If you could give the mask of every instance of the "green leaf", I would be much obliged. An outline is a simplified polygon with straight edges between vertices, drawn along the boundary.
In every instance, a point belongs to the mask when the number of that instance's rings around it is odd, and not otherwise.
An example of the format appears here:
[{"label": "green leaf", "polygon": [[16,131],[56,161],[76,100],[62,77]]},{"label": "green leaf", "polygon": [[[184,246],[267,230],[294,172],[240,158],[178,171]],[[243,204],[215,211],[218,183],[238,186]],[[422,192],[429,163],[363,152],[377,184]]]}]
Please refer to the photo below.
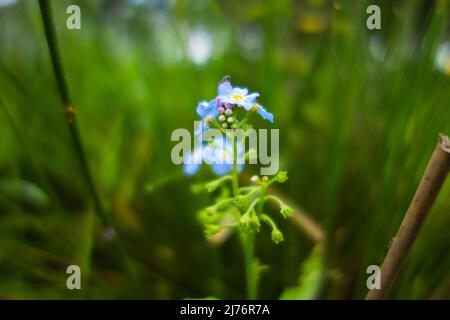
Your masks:
[{"label": "green leaf", "polygon": [[288,288],[282,293],[279,299],[282,300],[305,300],[314,299],[320,287],[321,281],[321,276],[323,267],[322,260],[322,249],[320,245],[316,245],[310,254],[303,263],[301,267],[301,274],[299,278],[299,282],[297,286]]}]

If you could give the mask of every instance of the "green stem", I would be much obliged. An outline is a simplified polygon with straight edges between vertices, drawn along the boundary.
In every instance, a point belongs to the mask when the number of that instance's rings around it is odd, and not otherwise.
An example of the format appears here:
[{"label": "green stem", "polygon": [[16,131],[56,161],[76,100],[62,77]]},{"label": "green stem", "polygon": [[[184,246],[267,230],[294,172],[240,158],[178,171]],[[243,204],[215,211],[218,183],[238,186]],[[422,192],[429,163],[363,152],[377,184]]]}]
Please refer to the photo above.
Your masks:
[{"label": "green stem", "polygon": [[[255,265],[254,260],[254,234],[247,232],[248,233],[241,232],[241,238],[243,247],[244,255],[245,270],[247,293],[247,297],[252,300],[257,298],[257,278],[255,275],[258,270],[254,270]],[[233,193],[235,197],[239,195],[238,168],[237,165],[237,146],[236,137],[233,137],[233,160],[232,179]]]},{"label": "green stem", "polygon": [[239,188],[238,175],[237,156],[237,148],[236,137],[233,137],[233,159],[232,178],[232,183],[234,197],[239,195]]},{"label": "green stem", "polygon": [[109,227],[110,223],[109,218],[102,205],[93,181],[85,155],[81,139],[75,118],[74,109],[72,105],[61,61],[58,43],[56,38],[53,17],[49,1],[45,0],[41,0],[39,1],[42,18],[44,25],[46,38],[58,89],[63,107],[66,113],[68,126],[74,147],[80,163],[82,172],[87,183],[88,188],[92,196],[97,214],[105,227]]},{"label": "green stem", "polygon": [[[100,219],[105,230],[115,230],[108,215],[103,206],[93,180],[85,154],[81,137],[77,125],[74,108],[71,102],[70,96],[61,60],[52,11],[49,0],[39,0],[40,9],[51,60],[62,105],[66,114],[68,127],[77,157],[80,163],[82,173],[93,201],[95,207],[95,211]],[[118,237],[114,236],[112,244],[121,261],[124,268],[130,280],[133,284],[137,284],[134,274],[127,256],[124,251],[123,246]]]},{"label": "green stem", "polygon": [[265,222],[269,225],[272,230],[277,229],[277,227],[275,223],[268,215],[264,214],[261,215],[261,220]]},{"label": "green stem", "polygon": [[253,300],[257,298],[257,277],[255,267],[256,266],[254,258],[254,233],[248,232],[246,233],[242,233],[242,237],[244,253],[245,269],[246,277],[247,295],[248,299]]}]

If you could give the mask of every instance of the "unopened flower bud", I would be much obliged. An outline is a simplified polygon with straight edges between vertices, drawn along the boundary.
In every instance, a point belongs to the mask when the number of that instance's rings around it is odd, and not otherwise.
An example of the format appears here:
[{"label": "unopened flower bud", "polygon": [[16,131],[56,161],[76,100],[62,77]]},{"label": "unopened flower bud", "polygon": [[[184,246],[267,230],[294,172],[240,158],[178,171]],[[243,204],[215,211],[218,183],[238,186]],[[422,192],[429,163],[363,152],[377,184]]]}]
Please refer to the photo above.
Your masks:
[{"label": "unopened flower bud", "polygon": [[259,232],[260,228],[260,223],[258,217],[254,213],[252,214],[248,212],[241,216],[240,222],[242,229],[249,232]]},{"label": "unopened flower bud", "polygon": [[210,237],[216,234],[222,230],[223,229],[219,226],[214,224],[207,224],[206,226],[205,224],[205,228],[204,232],[206,237]]},{"label": "unopened flower bud", "polygon": [[283,241],[284,241],[283,234],[277,229],[273,229],[271,235],[272,241],[273,241],[277,244]]},{"label": "unopened flower bud", "polygon": [[287,176],[287,172],[285,171],[279,171],[276,176],[275,179],[277,182],[281,183],[285,182],[288,178]]},{"label": "unopened flower bud", "polygon": [[283,203],[281,203],[280,212],[284,218],[286,218],[292,216],[293,210],[292,208]]}]

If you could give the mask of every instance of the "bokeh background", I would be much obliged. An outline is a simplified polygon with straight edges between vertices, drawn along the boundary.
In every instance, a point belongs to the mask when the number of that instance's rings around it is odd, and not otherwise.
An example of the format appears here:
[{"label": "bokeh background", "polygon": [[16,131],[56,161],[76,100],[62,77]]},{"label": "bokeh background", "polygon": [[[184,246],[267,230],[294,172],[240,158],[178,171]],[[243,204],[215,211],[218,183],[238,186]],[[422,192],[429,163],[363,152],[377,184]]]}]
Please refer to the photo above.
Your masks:
[{"label": "bokeh background", "polygon": [[[193,130],[197,101],[214,97],[218,80],[228,73],[233,83],[261,93],[260,102],[276,116],[274,125],[259,121],[256,126],[280,129],[281,168],[289,172],[289,180],[276,190],[316,223],[328,241],[313,240],[294,220],[278,221],[286,242],[275,246],[266,229],[258,235],[256,251],[261,263],[268,265],[260,280],[259,298],[303,298],[362,299],[366,293],[367,265],[380,264],[411,200],[440,132],[450,134],[450,1],[374,1],[281,0],[277,1],[207,0],[135,0],[51,1],[64,68],[89,164],[103,202],[111,216],[138,281],[138,288],[132,286],[98,219],[69,134],[49,56],[37,0],[0,0],[0,297],[8,299],[45,298],[91,299],[100,298],[245,298],[244,269],[239,237],[233,235],[218,244],[206,240],[196,212],[213,200],[211,195],[191,193],[191,184],[213,178],[206,166],[196,177],[184,177],[181,168],[171,163],[171,131],[181,127]],[[389,298],[396,299],[450,299],[450,181],[446,182]],[[82,291],[66,289],[66,268],[75,263],[82,269]],[[366,29],[366,7],[372,3],[381,7],[382,31]],[[72,3],[81,6],[81,30],[66,29],[66,7]],[[247,176],[258,173],[258,166],[247,166]]]}]

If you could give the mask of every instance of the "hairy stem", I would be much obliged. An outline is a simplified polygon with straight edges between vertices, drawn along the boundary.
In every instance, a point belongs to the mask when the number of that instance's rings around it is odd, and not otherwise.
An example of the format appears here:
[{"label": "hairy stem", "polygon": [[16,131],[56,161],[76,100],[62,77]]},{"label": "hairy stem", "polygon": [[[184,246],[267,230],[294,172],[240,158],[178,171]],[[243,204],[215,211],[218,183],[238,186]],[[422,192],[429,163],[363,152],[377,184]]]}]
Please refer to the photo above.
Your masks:
[{"label": "hairy stem", "polygon": [[440,135],[438,143],[426,168],[425,172],[397,233],[382,264],[381,271],[381,289],[371,289],[366,296],[366,300],[376,300],[386,298],[392,287],[423,224],[448,174],[450,170],[450,142],[448,136]]}]

